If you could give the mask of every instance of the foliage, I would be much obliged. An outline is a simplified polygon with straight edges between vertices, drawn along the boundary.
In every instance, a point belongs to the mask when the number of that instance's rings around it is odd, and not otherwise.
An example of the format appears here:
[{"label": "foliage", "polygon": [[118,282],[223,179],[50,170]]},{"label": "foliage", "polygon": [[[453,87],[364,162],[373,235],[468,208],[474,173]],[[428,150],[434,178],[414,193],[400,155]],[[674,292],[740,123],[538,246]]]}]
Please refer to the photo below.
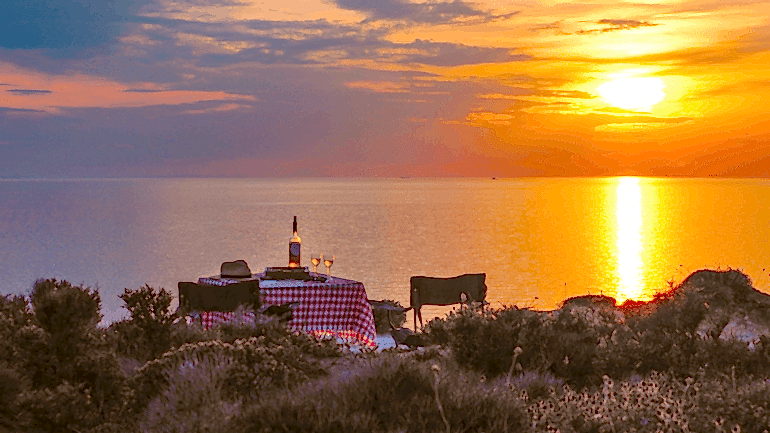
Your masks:
[{"label": "foliage", "polygon": [[225,384],[234,365],[234,358],[219,354],[199,352],[186,355],[176,368],[168,368],[163,371],[164,379],[168,384],[167,388],[151,401],[140,417],[140,430],[144,432],[226,432],[238,430],[231,424],[231,419],[240,414],[241,399],[228,394],[225,389]]},{"label": "foliage", "polygon": [[18,360],[16,343],[18,343],[19,333],[21,329],[30,324],[33,318],[28,306],[27,300],[20,296],[0,296],[0,361],[5,361],[12,363]]},{"label": "foliage", "polygon": [[156,290],[147,285],[137,290],[127,289],[119,296],[123,301],[130,315],[129,319],[114,323],[110,327],[110,333],[117,350],[121,355],[145,361],[156,358],[171,348],[172,344],[172,336],[175,326],[174,322],[177,316],[170,308],[172,298],[171,293],[162,288]]},{"label": "foliage", "polygon": [[38,280],[35,284],[30,298],[38,325],[46,331],[61,340],[82,336],[87,329],[96,326],[101,318],[100,311],[101,300],[97,290],[72,285],[66,281],[58,281],[54,279]]},{"label": "foliage", "polygon": [[205,330],[178,320],[169,310],[168,292],[147,287],[123,294],[132,317],[106,330],[98,328],[100,299],[97,291],[56,280],[38,281],[29,297],[0,297],[0,431],[74,431],[86,433],[146,432],[291,431],[327,432],[346,431],[438,431],[619,432],[696,431],[700,432],[763,431],[770,423],[770,338],[764,337],[750,350],[741,342],[724,342],[712,335],[701,338],[695,333],[709,309],[701,298],[683,290],[660,298],[661,304],[643,314],[621,313],[589,298],[569,301],[558,311],[546,313],[510,308],[483,311],[461,310],[427,324],[423,337],[435,345],[410,352],[391,350],[353,355],[340,350],[334,340],[320,340],[303,333],[289,331],[278,321],[260,317],[256,324],[230,323]]},{"label": "foliage", "polygon": [[30,388],[25,378],[10,365],[4,361],[0,361],[0,432],[4,429],[11,430],[17,429],[21,421],[19,418],[20,396],[24,390]]},{"label": "foliage", "polygon": [[[403,326],[406,320],[406,312],[401,312],[391,311],[380,308],[373,308],[373,313],[376,331],[379,334],[383,334],[389,332],[391,329],[391,322],[394,328],[399,328]],[[400,302],[388,299],[381,301],[384,303],[393,307],[403,308]]]},{"label": "foliage", "polygon": [[27,315],[28,305],[23,307],[17,299],[13,309],[4,308],[3,320],[5,324],[14,323],[11,344],[15,359],[12,369],[23,375],[23,388],[17,397],[19,416],[30,429],[47,431],[88,430],[106,422],[122,410],[125,392],[125,378],[119,366],[116,355],[104,342],[101,331],[96,326],[100,319],[100,298],[97,291],[56,280],[41,280],[36,283],[30,296],[31,314]]},{"label": "foliage", "polygon": [[317,383],[315,387],[305,387],[275,394],[253,406],[245,417],[244,425],[251,432],[327,432],[338,431],[361,432],[422,431],[523,431],[528,421],[523,406],[510,391],[502,387],[478,386],[479,377],[455,369],[448,365],[441,365],[401,358],[396,354],[383,354],[370,363],[361,365],[345,380]]},{"label": "foliage", "polygon": [[560,396],[552,393],[547,399],[532,401],[526,393],[521,394],[522,400],[526,403],[536,432],[559,431],[567,433],[576,432],[610,431],[625,432],[688,432],[710,433],[734,431],[761,432],[767,430],[770,420],[770,381],[762,381],[740,384],[730,379],[707,378],[703,373],[680,381],[666,374],[654,372],[644,378],[636,376],[617,384],[606,375],[601,386],[593,392],[584,391],[578,392],[566,386]]},{"label": "foliage", "polygon": [[173,372],[189,363],[189,359],[202,359],[208,357],[223,357],[231,360],[227,374],[227,380],[222,384],[227,390],[228,394],[252,399],[257,393],[269,388],[284,388],[292,384],[301,383],[310,379],[326,375],[328,371],[314,354],[326,355],[330,352],[328,342],[316,340],[309,336],[301,337],[292,335],[279,340],[270,340],[267,336],[254,337],[244,340],[236,340],[232,343],[215,340],[183,345],[178,348],[165,353],[160,357],[147,363],[137,371],[130,381],[131,387],[135,391],[129,408],[135,413],[139,413],[155,398],[167,391],[172,384],[169,379],[169,372]]},{"label": "foliage", "polygon": [[[492,377],[501,375],[513,370],[524,370],[551,373],[579,387],[597,383],[597,374],[594,368],[595,355],[598,342],[612,329],[611,319],[600,314],[593,318],[597,323],[592,325],[583,315],[573,314],[570,309],[555,317],[545,316],[529,310],[514,307],[480,313],[470,310],[452,313],[445,319],[435,319],[428,323],[426,337],[434,343],[444,342],[451,349],[457,363]],[[512,365],[516,346],[523,350],[517,357],[519,366]]]}]

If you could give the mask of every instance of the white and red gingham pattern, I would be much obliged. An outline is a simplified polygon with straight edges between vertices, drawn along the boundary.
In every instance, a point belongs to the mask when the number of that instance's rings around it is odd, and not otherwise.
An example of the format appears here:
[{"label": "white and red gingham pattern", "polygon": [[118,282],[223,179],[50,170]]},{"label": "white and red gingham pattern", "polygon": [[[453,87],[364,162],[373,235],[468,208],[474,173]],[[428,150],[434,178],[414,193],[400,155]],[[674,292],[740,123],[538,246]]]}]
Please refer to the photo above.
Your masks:
[{"label": "white and red gingham pattern", "polygon": [[[270,280],[260,281],[260,291],[262,305],[279,305],[294,302],[299,302],[298,306],[294,308],[292,320],[288,323],[289,329],[302,331],[321,336],[335,335],[342,340],[371,347],[376,347],[376,334],[372,310],[362,283],[332,276],[325,282],[290,280]],[[236,319],[234,312],[202,312],[201,317],[204,328],[208,328],[216,324]],[[198,283],[222,285],[223,281],[232,281],[209,278],[201,278]],[[237,318],[247,323],[255,321],[253,316]],[[255,277],[262,276],[256,273]]]}]

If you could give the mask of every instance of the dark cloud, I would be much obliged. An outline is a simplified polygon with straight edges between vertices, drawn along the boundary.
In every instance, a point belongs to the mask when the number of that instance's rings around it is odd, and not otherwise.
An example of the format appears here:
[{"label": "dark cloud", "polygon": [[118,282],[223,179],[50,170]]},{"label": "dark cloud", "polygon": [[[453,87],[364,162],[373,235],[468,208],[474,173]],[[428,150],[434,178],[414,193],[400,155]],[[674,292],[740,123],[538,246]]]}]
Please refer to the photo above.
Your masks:
[{"label": "dark cloud", "polygon": [[11,113],[9,114],[18,113],[44,113],[44,111],[43,110],[31,109],[13,108],[9,107],[0,107],[0,116],[4,113]]},{"label": "dark cloud", "polygon": [[5,91],[7,92],[19,95],[32,95],[49,94],[53,92],[49,90],[26,89],[9,89]]},{"label": "dark cloud", "polygon": [[640,27],[657,26],[658,24],[635,20],[615,19],[603,19],[597,22],[599,24],[611,26],[603,31],[610,31],[614,30]]},{"label": "dark cloud", "polygon": [[535,26],[529,29],[529,31],[533,32],[537,32],[543,30],[560,30],[561,28],[561,21],[557,21],[555,22],[547,23]]},{"label": "dark cloud", "polygon": [[406,0],[334,0],[337,5],[346,9],[359,11],[367,14],[372,21],[381,20],[404,21],[416,23],[439,24],[468,22],[485,22],[505,20],[514,17],[518,12],[499,15],[479,9],[472,3],[459,0],[447,2],[413,3]]},{"label": "dark cloud", "polygon": [[525,60],[532,58],[524,54],[516,54],[506,48],[490,48],[469,46],[461,44],[432,42],[419,39],[409,44],[393,44],[392,48],[398,48],[410,50],[416,49],[419,53],[402,56],[401,63],[414,63],[441,66],[452,66],[468,64],[489,63],[500,63]]},{"label": "dark cloud", "polygon": [[658,24],[651,23],[644,21],[621,19],[601,19],[595,23],[603,27],[597,29],[581,30],[574,33],[577,34],[581,34],[604,33],[622,30],[627,30],[642,27],[646,27],[657,26]]},{"label": "dark cloud", "polygon": [[[340,60],[372,60],[405,64],[420,64],[440,66],[452,66],[479,63],[498,63],[525,60],[531,57],[506,48],[476,47],[457,43],[439,42],[418,39],[410,43],[399,44],[387,40],[387,29],[368,30],[358,26],[341,25],[324,20],[291,22],[255,20],[241,23],[240,31],[233,31],[228,27],[213,24],[173,20],[165,22],[157,21],[162,25],[147,29],[136,29],[137,33],[153,41],[153,45],[137,45],[136,49],[144,53],[134,60],[180,58],[193,61],[200,66],[214,67],[246,62],[293,65],[334,63]],[[189,40],[179,40],[180,33],[191,36]]]},{"label": "dark cloud", "polygon": [[565,98],[588,99],[593,99],[597,97],[587,92],[572,90],[564,90],[542,89],[534,92],[535,95],[543,97],[561,97]]},{"label": "dark cloud", "polygon": [[137,93],[156,93],[163,92],[163,90],[151,89],[127,89],[122,92]]},{"label": "dark cloud", "polygon": [[118,24],[136,19],[135,14],[141,6],[150,2],[146,0],[11,0],[0,2],[0,47],[11,49],[40,49],[49,50],[52,55],[63,57],[77,57],[96,49],[102,48],[112,43],[119,32]]}]

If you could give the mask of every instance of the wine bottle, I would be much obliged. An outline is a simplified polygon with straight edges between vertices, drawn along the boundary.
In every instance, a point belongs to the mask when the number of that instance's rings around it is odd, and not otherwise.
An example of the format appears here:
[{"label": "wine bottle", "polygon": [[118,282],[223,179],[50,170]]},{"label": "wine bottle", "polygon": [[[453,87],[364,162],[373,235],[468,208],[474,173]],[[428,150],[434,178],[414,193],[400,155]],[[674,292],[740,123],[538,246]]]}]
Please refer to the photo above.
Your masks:
[{"label": "wine bottle", "polygon": [[297,218],[298,217],[294,216],[293,227],[293,236],[290,240],[289,245],[289,267],[293,268],[301,266],[301,239],[298,235],[297,228]]}]

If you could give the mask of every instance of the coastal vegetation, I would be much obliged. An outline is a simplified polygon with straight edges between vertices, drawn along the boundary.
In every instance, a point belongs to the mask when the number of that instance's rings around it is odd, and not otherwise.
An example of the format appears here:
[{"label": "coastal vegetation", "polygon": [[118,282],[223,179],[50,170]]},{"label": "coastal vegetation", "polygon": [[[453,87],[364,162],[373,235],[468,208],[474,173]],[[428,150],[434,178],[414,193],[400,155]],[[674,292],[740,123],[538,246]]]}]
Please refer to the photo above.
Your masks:
[{"label": "coastal vegetation", "polygon": [[[38,280],[29,296],[0,296],[0,431],[101,433],[130,431],[153,432],[399,432],[404,431],[485,432],[762,432],[770,423],[770,297],[755,290],[746,276],[736,271],[701,271],[647,303],[629,301],[617,307],[611,297],[589,296],[567,299],[559,310],[542,312],[510,306],[492,310],[464,308],[428,322],[422,335],[428,347],[411,350],[358,351],[332,341],[288,331],[281,321],[265,316],[251,324],[230,323],[206,330],[185,322],[182,312],[171,311],[171,293],[147,286],[120,295],[130,316],[105,328],[99,326],[101,301],[97,291],[58,280]],[[390,326],[386,318],[379,318],[380,329]],[[403,324],[402,317],[392,318],[395,326]]]}]

